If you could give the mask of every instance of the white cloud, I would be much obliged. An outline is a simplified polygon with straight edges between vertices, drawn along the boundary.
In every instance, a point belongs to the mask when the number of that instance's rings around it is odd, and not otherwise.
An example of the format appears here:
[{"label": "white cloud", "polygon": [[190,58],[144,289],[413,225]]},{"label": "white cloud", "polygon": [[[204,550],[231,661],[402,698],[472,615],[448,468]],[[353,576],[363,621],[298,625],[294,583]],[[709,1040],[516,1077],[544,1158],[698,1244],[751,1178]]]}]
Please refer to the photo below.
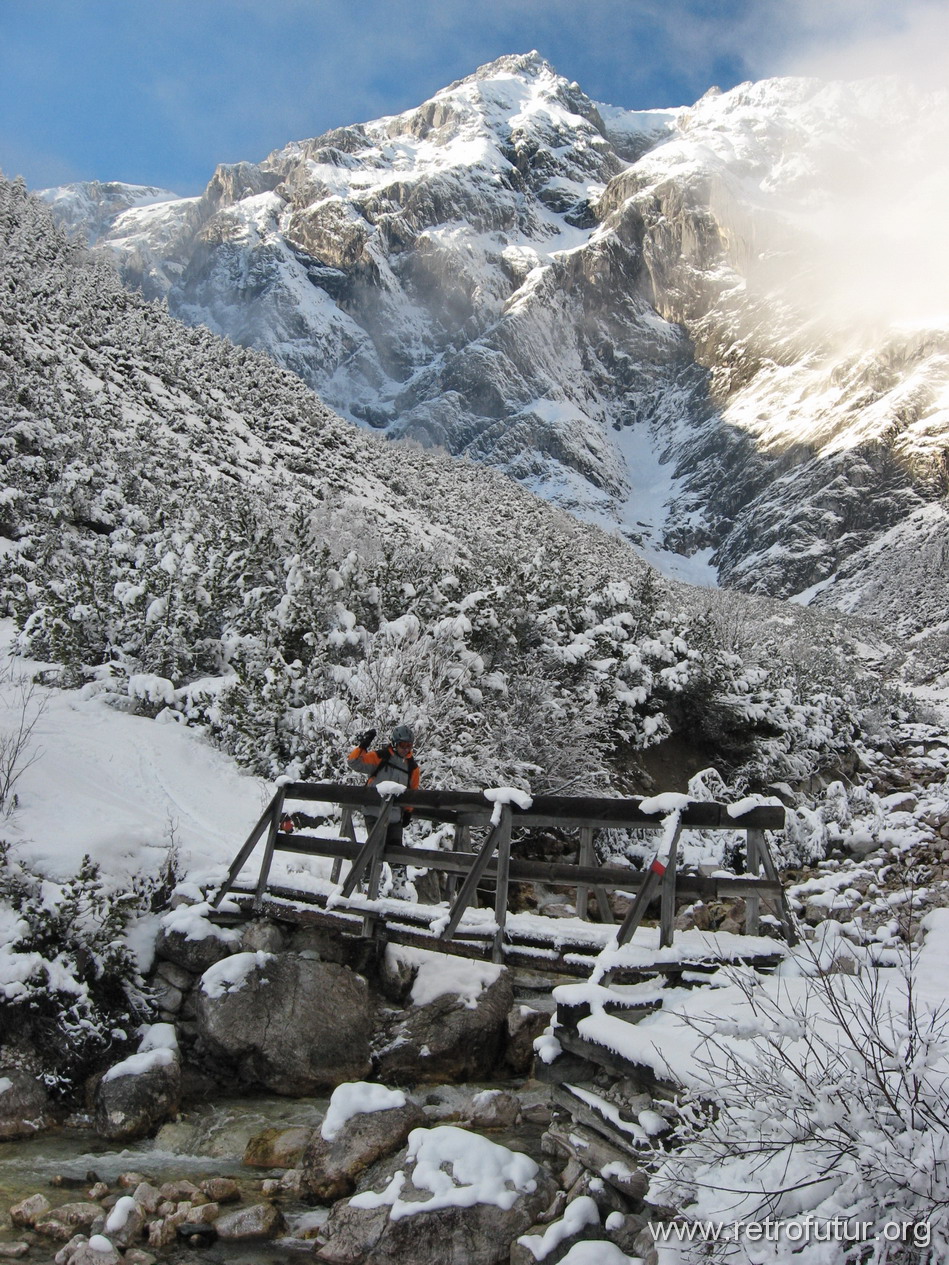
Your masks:
[{"label": "white cloud", "polygon": [[[742,45],[755,78],[789,74],[854,83],[853,98],[862,101],[862,124],[842,123],[836,135],[832,120],[808,150],[809,175],[776,216],[767,284],[813,317],[831,325],[839,335],[902,322],[944,324],[949,320],[949,240],[944,229],[949,198],[949,97],[945,67],[949,44],[949,9],[924,0],[893,4],[891,0],[766,0],[737,28],[721,35]],[[861,88],[858,83],[873,78],[877,83]],[[794,225],[789,241],[786,223]]]},{"label": "white cloud", "polygon": [[790,0],[785,9],[790,30],[783,52],[776,52],[776,67],[780,73],[809,74],[822,78],[851,79],[883,74],[896,74],[924,88],[934,89],[946,86],[946,61],[949,50],[949,11],[943,3],[921,0],[825,0]]}]

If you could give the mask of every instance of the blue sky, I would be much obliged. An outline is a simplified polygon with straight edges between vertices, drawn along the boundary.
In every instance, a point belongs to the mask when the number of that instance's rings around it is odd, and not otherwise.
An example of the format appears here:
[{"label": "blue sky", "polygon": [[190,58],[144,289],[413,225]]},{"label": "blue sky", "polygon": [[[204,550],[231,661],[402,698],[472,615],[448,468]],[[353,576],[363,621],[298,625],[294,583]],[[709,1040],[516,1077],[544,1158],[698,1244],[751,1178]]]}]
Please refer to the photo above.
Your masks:
[{"label": "blue sky", "polygon": [[[596,100],[636,109],[690,104],[714,83],[724,90],[743,80],[811,68],[844,76],[864,70],[853,50],[874,48],[885,69],[905,41],[915,50],[933,45],[925,23],[945,7],[932,0],[537,0],[184,0],[0,0],[0,167],[7,176],[22,174],[32,188],[90,178],[158,185],[186,195],[203,189],[218,162],[262,159],[270,150],[336,126],[406,110],[496,56],[535,48]],[[949,53],[943,40],[938,52],[940,66]]]}]

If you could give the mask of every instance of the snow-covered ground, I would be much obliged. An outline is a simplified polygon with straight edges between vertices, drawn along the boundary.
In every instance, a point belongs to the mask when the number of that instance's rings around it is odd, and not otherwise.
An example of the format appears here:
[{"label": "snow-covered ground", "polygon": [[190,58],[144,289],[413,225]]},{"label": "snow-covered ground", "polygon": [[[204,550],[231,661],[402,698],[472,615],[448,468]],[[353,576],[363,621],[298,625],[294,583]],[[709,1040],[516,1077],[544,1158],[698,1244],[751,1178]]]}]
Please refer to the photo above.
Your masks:
[{"label": "snow-covered ground", "polygon": [[[231,759],[212,747],[199,732],[169,719],[167,723],[120,711],[89,690],[60,690],[36,686],[25,704],[28,715],[37,719],[22,764],[32,759],[13,788],[18,802],[3,822],[3,834],[29,868],[59,882],[75,874],[85,853],[100,864],[105,878],[118,884],[140,872],[158,874],[174,844],[179,851],[182,870],[192,882],[212,882],[224,872],[275,789],[260,779],[243,774]],[[10,680],[0,683],[0,734],[18,725],[24,706],[23,692]],[[18,676],[36,668],[29,661],[13,661],[12,670]]]}]

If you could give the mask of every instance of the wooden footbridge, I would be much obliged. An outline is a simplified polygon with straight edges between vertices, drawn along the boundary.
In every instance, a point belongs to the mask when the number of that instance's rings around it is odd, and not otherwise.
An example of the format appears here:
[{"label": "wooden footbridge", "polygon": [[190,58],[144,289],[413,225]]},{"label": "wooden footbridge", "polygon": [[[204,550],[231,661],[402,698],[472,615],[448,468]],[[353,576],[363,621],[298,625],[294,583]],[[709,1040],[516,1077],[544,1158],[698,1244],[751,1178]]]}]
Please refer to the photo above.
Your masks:
[{"label": "wooden footbridge", "polygon": [[[295,782],[280,786],[235,858],[211,902],[217,908],[227,895],[246,911],[292,922],[331,926],[347,933],[580,976],[588,975],[594,958],[609,942],[618,948],[628,944],[654,902],[659,902],[659,951],[672,947],[677,904],[744,898],[746,935],[758,938],[763,906],[771,913],[773,925],[791,945],[797,938],[766,833],[784,826],[784,808],[770,804],[727,805],[674,795],[630,798],[527,796],[515,791],[418,790],[381,798],[375,788],[343,784]],[[686,872],[678,862],[681,834],[687,830],[741,832],[745,836],[744,874]],[[576,889],[577,919],[565,920],[509,913],[511,885],[524,882]],[[657,842],[652,862],[643,868],[597,864],[593,839],[597,830],[620,829],[654,832]],[[443,900],[427,905],[379,897],[383,865],[435,872]],[[526,860],[512,854],[512,840],[518,832],[551,828],[577,833],[577,860],[572,862]],[[276,853],[329,859],[333,867],[322,892],[271,882]],[[439,849],[387,844],[388,827],[408,807],[416,818],[450,826],[451,848]],[[280,827],[293,808],[308,821],[341,822],[335,835],[296,830],[286,834]],[[625,893],[631,901],[621,924],[615,927],[609,892]],[[261,857],[253,887],[241,884],[240,875],[258,850]],[[493,887],[493,913],[475,908],[478,888]],[[353,815],[369,809],[368,835],[358,839]],[[769,956],[758,939],[748,945],[748,958]],[[588,925],[591,898],[599,925]],[[628,978],[642,978],[631,963],[625,970]],[[676,962],[674,955],[660,953],[657,961]],[[703,969],[699,952],[693,967]]]},{"label": "wooden footbridge", "polygon": [[[643,1132],[627,1105],[625,1093],[634,1084],[651,1103],[672,1097],[678,1091],[639,1056],[629,1028],[660,1007],[670,990],[709,981],[728,962],[772,969],[788,951],[773,934],[794,945],[796,934],[766,833],[784,827],[783,807],[747,803],[731,806],[673,795],[628,798],[525,796],[507,791],[420,790],[385,799],[373,788],[334,784],[292,783],[279,787],[210,900],[215,907],[238,905],[231,917],[267,916],[280,922],[328,928],[343,934],[501,962],[514,969],[514,980],[530,977],[546,996],[546,1006],[534,1001],[551,1019],[552,1061],[535,1060],[535,1074],[550,1082],[554,1102],[569,1116],[550,1125],[554,1145],[598,1176],[601,1170],[628,1175],[628,1193],[639,1198],[645,1178],[638,1170],[636,1136]],[[685,831],[724,831],[744,834],[744,874],[688,872],[680,863],[680,841]],[[674,945],[677,904],[737,898],[745,899],[745,935],[681,931]],[[596,863],[595,833],[606,828],[652,832],[657,842],[651,862],[641,868]],[[509,912],[511,885],[525,882],[575,890],[575,919]],[[380,897],[383,866],[416,868],[438,876],[437,904]],[[575,862],[527,860],[511,851],[519,832],[553,829],[577,835]],[[388,825],[408,806],[417,818],[451,828],[438,832],[452,846],[437,849],[387,844]],[[279,883],[272,880],[276,854],[329,860],[329,877],[289,883],[291,866]],[[610,893],[622,893],[630,903],[621,924],[615,925]],[[297,822],[317,823],[317,829],[280,829],[292,808]],[[358,839],[353,817],[369,809],[367,835]],[[641,926],[652,905],[658,904],[658,929]],[[763,908],[770,912],[769,938],[760,935]],[[479,888],[494,907],[476,908]],[[255,879],[241,878],[247,866],[257,866]],[[338,820],[337,833],[324,832]]]}]

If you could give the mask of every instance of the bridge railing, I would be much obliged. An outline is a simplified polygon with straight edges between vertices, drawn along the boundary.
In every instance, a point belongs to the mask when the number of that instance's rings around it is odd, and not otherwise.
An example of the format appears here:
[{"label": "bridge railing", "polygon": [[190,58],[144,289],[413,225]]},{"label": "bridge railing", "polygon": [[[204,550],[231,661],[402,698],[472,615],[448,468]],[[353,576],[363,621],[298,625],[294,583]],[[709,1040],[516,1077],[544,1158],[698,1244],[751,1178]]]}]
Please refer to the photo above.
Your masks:
[{"label": "bridge railing", "polygon": [[[235,858],[211,903],[218,907],[257,847],[263,847],[253,903],[259,909],[267,889],[275,851],[333,859],[331,881],[339,884],[343,860],[351,864],[338,893],[345,900],[362,888],[370,901],[378,897],[383,864],[418,867],[444,874],[451,904],[440,939],[452,940],[483,879],[495,884],[495,934],[492,955],[495,961],[502,957],[511,882],[539,882],[576,888],[578,916],[586,919],[591,889],[602,922],[614,921],[607,893],[617,890],[636,893],[616,936],[620,946],[630,939],[657,895],[660,903],[660,945],[672,944],[677,900],[712,900],[743,896],[746,903],[746,932],[758,934],[762,903],[770,907],[790,945],[797,939],[766,832],[783,828],[785,815],[781,805],[757,804],[744,807],[671,795],[649,800],[630,798],[539,796],[522,798],[523,807],[505,794],[450,790],[414,790],[395,798],[381,797],[374,788],[347,784],[294,782],[280,786]],[[684,830],[743,831],[747,840],[744,875],[678,873],[679,841]],[[597,864],[594,851],[594,831],[605,828],[658,831],[656,855],[644,870]],[[511,855],[513,831],[548,827],[579,830],[578,860],[574,863],[526,860]],[[407,807],[415,817],[453,826],[452,851],[386,844],[388,825]],[[283,833],[280,826],[290,802],[337,805],[342,809],[339,838],[327,838],[299,832]],[[367,838],[358,842],[352,814],[369,809]],[[471,831],[485,831],[480,844],[472,847]]]}]

